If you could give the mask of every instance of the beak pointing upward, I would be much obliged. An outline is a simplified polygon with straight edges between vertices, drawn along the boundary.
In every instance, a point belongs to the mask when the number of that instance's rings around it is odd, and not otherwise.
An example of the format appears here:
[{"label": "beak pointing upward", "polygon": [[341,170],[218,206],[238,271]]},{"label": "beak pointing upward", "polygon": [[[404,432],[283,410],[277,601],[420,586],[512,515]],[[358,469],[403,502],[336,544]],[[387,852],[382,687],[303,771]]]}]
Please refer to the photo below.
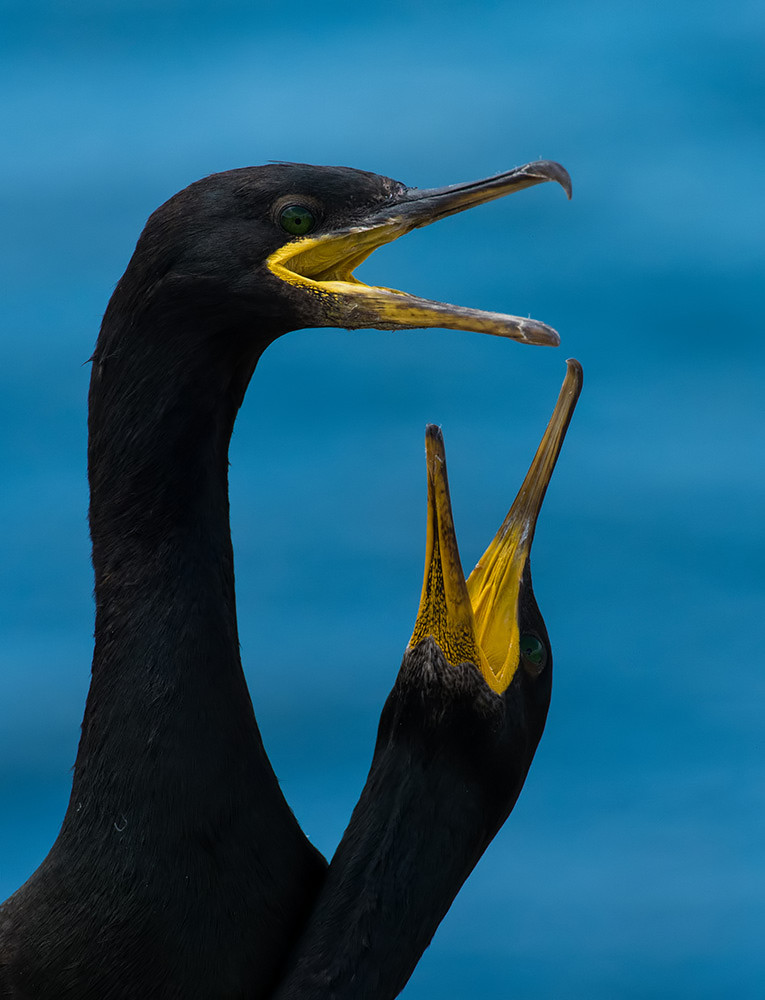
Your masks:
[{"label": "beak pointing upward", "polygon": [[466,582],[460,562],[449,495],[442,433],[431,424],[426,433],[428,480],[428,504],[426,564],[421,601],[409,648],[430,636],[438,643],[448,663],[471,662],[480,670],[488,685],[497,693],[505,691],[515,675],[520,658],[519,599],[524,573],[529,557],[537,519],[582,386],[582,368],[576,360],[568,360],[566,375],[552,416],[516,499],[498,532]]}]

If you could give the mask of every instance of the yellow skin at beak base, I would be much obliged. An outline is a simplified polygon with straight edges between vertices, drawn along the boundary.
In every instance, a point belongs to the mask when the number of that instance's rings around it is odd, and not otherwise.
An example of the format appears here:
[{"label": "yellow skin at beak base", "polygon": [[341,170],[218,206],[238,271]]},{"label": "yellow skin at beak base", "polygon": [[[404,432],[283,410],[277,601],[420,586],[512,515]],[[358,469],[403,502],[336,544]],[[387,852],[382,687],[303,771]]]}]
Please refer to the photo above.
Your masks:
[{"label": "yellow skin at beak base", "polygon": [[466,583],[461,565],[453,522],[442,436],[434,429],[429,428],[426,441],[428,474],[428,506],[425,574],[419,610],[409,647],[413,648],[428,636],[435,640],[450,666],[469,661],[477,667],[492,690],[499,694],[509,686],[519,664],[519,631],[517,617],[517,604],[523,570],[528,553],[528,545],[518,545],[511,528],[500,530]]},{"label": "yellow skin at beak base", "polygon": [[476,620],[477,640],[489,673],[480,668],[490,687],[501,694],[510,685],[518,667],[520,656],[520,637],[518,619],[518,603],[523,572],[529,555],[530,543],[526,524],[521,523],[500,531],[479,561],[467,581],[467,587]]},{"label": "yellow skin at beak base", "polygon": [[441,328],[465,330],[510,338],[523,343],[556,346],[559,342],[558,334],[547,325],[531,319],[453,305],[421,298],[402,291],[381,286],[370,286],[358,280],[352,272],[375,250],[412,230],[412,223],[394,220],[367,229],[360,227],[341,232],[287,241],[267,258],[266,266],[280,280],[322,300],[326,324],[349,328],[374,327],[382,329]]},{"label": "yellow skin at beak base", "polygon": [[438,428],[428,428],[426,441],[428,474],[428,509],[425,577],[419,611],[410,643],[410,649],[430,635],[436,640],[450,666],[469,661],[477,667],[492,690],[500,694],[508,688],[519,666],[520,656],[519,598],[524,571],[529,557],[537,518],[582,386],[582,370],[578,362],[569,359],[567,372],[554,411],[520,490],[504,522],[465,583],[457,546],[447,480],[443,438]]},{"label": "yellow skin at beak base", "polygon": [[409,647],[413,647],[429,636],[433,637],[441,649],[448,663],[453,666],[462,662],[481,663],[481,654],[477,639],[475,620],[457,548],[446,471],[443,437],[437,428],[429,426],[426,436],[426,450],[428,493],[428,505],[425,572],[419,610]]}]

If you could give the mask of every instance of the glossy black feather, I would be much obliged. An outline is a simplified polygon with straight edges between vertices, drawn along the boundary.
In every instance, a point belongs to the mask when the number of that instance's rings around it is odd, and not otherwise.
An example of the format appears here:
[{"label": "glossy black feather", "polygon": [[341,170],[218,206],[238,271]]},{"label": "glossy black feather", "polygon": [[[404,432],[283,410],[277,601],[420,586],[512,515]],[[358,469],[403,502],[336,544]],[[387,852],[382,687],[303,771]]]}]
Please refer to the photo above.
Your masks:
[{"label": "glossy black feather", "polygon": [[534,597],[527,563],[520,603],[520,629],[534,631],[548,648],[547,664],[539,677],[532,677],[520,665],[509,688],[500,696],[491,691],[474,664],[449,665],[432,638],[407,651],[381,717],[375,751],[367,781],[342,840],[332,860],[324,886],[275,1000],[392,1000],[403,989],[453,899],[513,807],[519,795],[544,728],[551,695],[552,659],[546,630]]},{"label": "glossy black feather", "polygon": [[245,1000],[270,995],[323,878],[326,863],[305,838],[282,795],[261,741],[240,663],[228,507],[227,454],[233,423],[260,354],[275,337],[311,322],[310,311],[264,268],[265,257],[286,240],[272,209],[284,194],[308,194],[320,208],[321,224],[344,225],[384,202],[400,184],[351,169],[279,164],[238,170],[204,179],[176,195],[151,217],[107,309],[94,355],[89,403],[89,466],[96,614],[92,676],[68,809],[58,838],[38,870],[0,909],[0,995],[21,1000]]}]

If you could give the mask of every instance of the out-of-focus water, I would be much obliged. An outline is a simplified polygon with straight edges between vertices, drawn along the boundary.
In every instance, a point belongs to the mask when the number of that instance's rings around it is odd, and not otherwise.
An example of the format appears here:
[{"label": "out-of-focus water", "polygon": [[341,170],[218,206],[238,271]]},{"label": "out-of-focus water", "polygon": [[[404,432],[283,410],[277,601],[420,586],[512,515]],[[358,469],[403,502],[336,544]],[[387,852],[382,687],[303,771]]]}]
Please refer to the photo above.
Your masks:
[{"label": "out-of-focus water", "polygon": [[560,329],[564,346],[556,352],[455,332],[300,331],[271,346],[255,374],[232,447],[232,508],[243,654],[265,743],[289,800],[314,843],[331,855],[366,775],[378,716],[413,624],[421,584],[425,517],[423,431],[428,420],[443,424],[462,558],[469,567],[488,543],[520,484],[557,394],[567,355],[582,360],[586,385],[539,523],[534,551],[535,589],[553,640],[557,677],[548,727],[517,809],[462,891],[404,993],[408,998],[759,998],[765,995],[765,764],[763,760],[763,513],[765,506],[762,315],[765,200],[765,12],[760,4],[723,2],[490,4],[351,5],[216,3],[30,3],[0,6],[2,261],[0,404],[2,559],[0,622],[0,899],[22,882],[47,852],[64,811],[88,679],[92,626],[85,462],[87,364],[103,309],[151,209],[206,172],[274,159],[353,164],[423,187],[471,179],[540,157],[561,160],[574,176],[575,200],[548,184],[425,229],[375,254],[360,276],[430,297],[538,317]]}]

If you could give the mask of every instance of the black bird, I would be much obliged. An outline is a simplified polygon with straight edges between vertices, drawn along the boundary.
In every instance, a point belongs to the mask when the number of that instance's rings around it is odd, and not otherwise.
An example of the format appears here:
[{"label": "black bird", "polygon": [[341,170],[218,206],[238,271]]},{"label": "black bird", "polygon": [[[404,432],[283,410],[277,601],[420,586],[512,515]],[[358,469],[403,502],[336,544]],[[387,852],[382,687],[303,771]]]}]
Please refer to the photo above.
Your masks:
[{"label": "black bird", "polygon": [[555,410],[525,480],[502,526],[466,582],[463,574],[454,530],[441,431],[431,424],[427,429],[428,523],[424,585],[417,621],[397,678],[382,713],[373,760],[364,789],[332,862],[322,892],[274,1000],[391,1000],[401,992],[457,892],[516,803],[543,731],[551,696],[552,656],[548,634],[532,590],[530,552],[538,514],[582,386],[582,367],[571,359]]},{"label": "black bird", "polygon": [[302,326],[453,327],[499,334],[530,343],[557,344],[555,331],[534,321],[436,303],[359,282],[351,271],[375,249],[416,227],[527,186],[555,179],[570,193],[568,174],[557,164],[542,161],[475,183],[421,191],[374,174],[343,168],[278,163],[212,175],[178,193],[152,215],[107,308],[92,361],[88,449],[96,607],[94,660],[70,800],[59,836],[38,870],[0,909],[0,996],[33,1000],[129,1000],[157,998],[256,1000],[272,992],[324,878],[325,861],[306,840],[281,793],[263,747],[242,672],[238,645],[228,507],[227,455],[235,418],[261,352],[278,336]]}]

